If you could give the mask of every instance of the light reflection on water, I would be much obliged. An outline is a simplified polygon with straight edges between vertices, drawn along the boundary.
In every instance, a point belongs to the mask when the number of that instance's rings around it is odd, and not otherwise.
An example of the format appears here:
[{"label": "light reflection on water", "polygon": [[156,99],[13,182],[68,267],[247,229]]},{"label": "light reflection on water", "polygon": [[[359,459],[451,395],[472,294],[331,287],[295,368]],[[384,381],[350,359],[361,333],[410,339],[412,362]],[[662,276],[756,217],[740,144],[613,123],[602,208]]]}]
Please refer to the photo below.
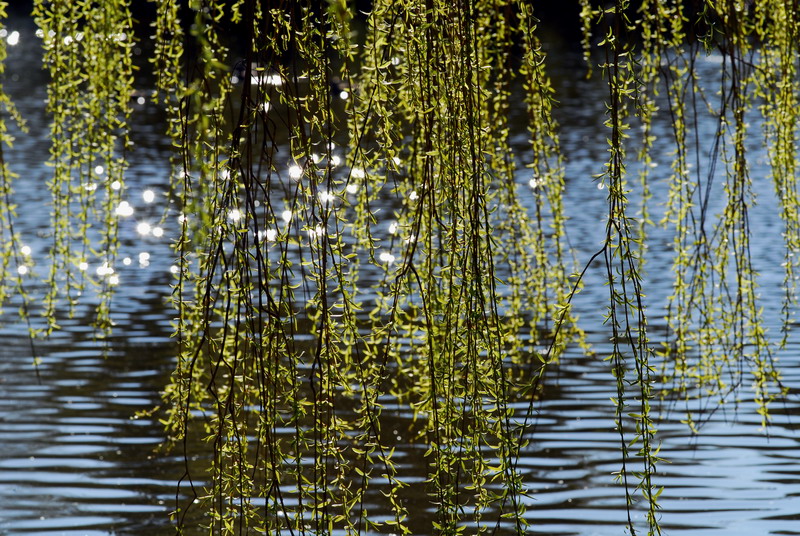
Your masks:
[{"label": "light reflection on water", "polygon": [[[75,535],[170,533],[168,514],[174,505],[175,483],[181,474],[178,458],[153,453],[163,436],[159,425],[148,417],[135,418],[136,412],[152,409],[159,401],[158,394],[169,374],[173,350],[169,347],[170,315],[162,303],[171,277],[168,270],[172,259],[167,238],[150,235],[139,239],[135,232],[138,217],[158,222],[163,209],[157,194],[164,186],[166,149],[156,133],[161,123],[159,110],[141,106],[132,117],[146,128],[137,130],[134,141],[141,144],[131,154],[129,185],[121,210],[121,252],[116,266],[82,262],[76,267],[93,275],[119,277],[118,295],[113,300],[120,329],[106,346],[93,340],[90,307],[78,309],[75,319],[59,319],[63,329],[47,341],[37,341],[39,384],[25,326],[11,322],[16,305],[11,303],[0,327],[0,534]],[[37,40],[29,28],[20,29],[20,45],[9,49],[7,79],[3,82],[30,126],[30,136],[16,132],[14,148],[4,154],[20,177],[15,183],[16,199],[21,208],[16,230],[24,237],[32,259],[44,259],[49,244],[46,228],[49,221],[45,183],[51,170],[43,164],[49,153],[46,136],[49,120],[44,114],[45,78],[37,60]],[[25,263],[35,272],[42,269]],[[35,292],[34,279],[28,281]]]},{"label": "light reflection on water", "polygon": [[157,401],[157,390],[165,375],[169,361],[163,336],[158,349],[146,340],[130,343],[118,338],[107,355],[99,345],[84,338],[91,335],[66,327],[71,339],[39,345],[41,384],[37,383],[31,364],[30,348],[19,334],[23,328],[3,329],[0,351],[0,486],[0,534],[60,534],[87,533],[107,534],[113,530],[120,534],[135,534],[147,530],[162,531],[174,491],[174,461],[157,458],[152,451],[161,439],[158,428],[148,419],[135,419],[134,412],[151,408]]},{"label": "light reflection on water", "polygon": [[[41,383],[37,383],[23,326],[4,325],[0,336],[0,534],[171,534],[167,513],[174,507],[175,485],[182,471],[180,459],[152,453],[161,438],[160,426],[147,417],[133,418],[136,412],[154,407],[171,367],[170,311],[162,305],[174,267],[168,239],[183,215],[161,223],[169,146],[161,135],[162,116],[158,110],[140,103],[134,114],[136,150],[132,152],[127,191],[121,211],[121,263],[107,275],[121,278],[115,303],[117,328],[108,348],[94,341],[87,319],[65,320],[52,341],[38,343]],[[659,427],[664,462],[658,466],[657,484],[667,486],[661,498],[663,526],[672,534],[707,536],[769,534],[800,534],[800,455],[797,449],[797,343],[779,355],[784,367],[784,381],[794,395],[784,404],[775,404],[769,435],[760,429],[760,419],[745,393],[736,410],[730,404],[713,413],[697,438],[680,423],[682,407],[676,405]],[[526,502],[532,534],[622,535],[625,497],[611,475],[620,469],[619,436],[613,428],[615,387],[607,363],[602,360],[607,334],[590,329],[601,325],[602,313],[595,306],[606,298],[599,271],[589,272],[586,289],[574,302],[600,358],[570,352],[549,379],[544,402],[537,408],[531,445],[518,464],[531,493]],[[571,214],[568,232],[582,262],[600,245],[606,195],[592,179],[606,157],[603,101],[585,95],[602,95],[596,83],[575,77],[564,59],[565,76],[555,79],[561,90],[561,139],[567,159],[566,205],[580,208]],[[40,161],[49,151],[44,140],[43,79],[38,71],[27,77],[12,76],[36,63],[28,46],[10,49],[8,88],[33,131],[31,136],[19,135],[8,159],[21,175],[15,186],[20,206],[40,206],[47,201],[41,185],[49,171]],[[407,498],[412,513],[427,510],[423,447],[402,440],[414,416],[387,406],[384,415],[397,437],[397,463],[413,491]],[[670,235],[654,229],[646,282],[650,303],[660,304],[669,293]],[[779,303],[781,252],[778,240],[754,243],[766,303]],[[761,203],[750,216],[754,232],[775,231],[775,210],[763,167],[752,169],[762,179]],[[40,214],[21,214],[19,230],[28,238],[34,258],[46,252],[47,240],[35,239],[44,222]],[[664,147],[664,160],[654,167],[655,194],[668,172],[668,147]],[[414,534],[431,534],[430,520],[418,512],[411,525]],[[371,511],[380,519],[380,492],[370,491]],[[301,177],[304,169],[292,163],[285,172],[294,181]],[[391,265],[397,258],[389,250],[379,253],[380,261]],[[279,235],[281,227],[266,230],[263,237],[272,243]],[[336,203],[345,192],[325,192],[327,202]],[[287,224],[293,221],[292,211],[275,212]],[[398,232],[395,222],[385,221],[387,236]],[[530,177],[519,178],[522,187],[533,188]],[[346,193],[356,193],[358,181],[346,185]],[[364,172],[354,168],[351,178],[363,180]],[[228,217],[237,222],[242,215],[235,209]],[[658,314],[653,314],[652,326],[659,328]],[[86,264],[82,270],[104,269]]]}]

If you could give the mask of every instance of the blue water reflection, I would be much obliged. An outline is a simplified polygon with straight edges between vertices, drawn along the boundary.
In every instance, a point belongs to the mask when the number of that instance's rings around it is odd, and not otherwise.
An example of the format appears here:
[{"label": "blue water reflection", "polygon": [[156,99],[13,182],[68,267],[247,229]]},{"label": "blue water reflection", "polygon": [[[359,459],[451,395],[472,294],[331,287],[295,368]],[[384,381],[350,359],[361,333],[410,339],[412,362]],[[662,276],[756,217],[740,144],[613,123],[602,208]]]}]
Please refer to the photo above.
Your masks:
[{"label": "blue water reflection", "polygon": [[[161,426],[149,417],[136,417],[136,412],[153,408],[171,367],[173,350],[168,339],[173,313],[164,305],[175,264],[168,240],[182,215],[173,214],[162,222],[170,146],[163,137],[163,114],[137,98],[127,191],[120,209],[121,262],[113,268],[87,264],[81,269],[119,278],[115,309],[116,332],[107,345],[93,340],[89,308],[79,310],[49,342],[38,342],[40,384],[32,365],[33,356],[22,325],[6,324],[0,330],[0,534],[37,534],[41,535],[172,534],[168,514],[175,506],[176,483],[183,470],[180,458],[153,452],[161,437]],[[792,395],[784,405],[773,405],[773,422],[768,434],[760,428],[760,418],[747,398],[713,412],[698,437],[681,424],[682,408],[677,404],[659,426],[664,462],[658,466],[657,484],[667,487],[661,499],[663,525],[671,535],[714,536],[800,534],[800,452],[797,447],[798,344],[794,338],[780,357]],[[572,351],[548,381],[548,391],[536,413],[531,446],[518,464],[531,495],[526,499],[532,534],[606,536],[623,534],[625,496],[611,475],[620,469],[619,436],[613,427],[615,389],[607,361]],[[604,94],[598,81],[582,80],[577,55],[554,63],[561,105],[558,113],[566,159],[566,205],[579,208],[570,213],[569,234],[583,263],[601,244],[607,197],[594,180],[607,156],[603,98],[586,98]],[[33,36],[19,30],[19,45],[10,49],[7,87],[32,128],[29,136],[18,134],[16,144],[6,156],[20,175],[16,185],[18,205],[43,207],[49,198],[42,186],[49,172],[41,160],[47,155],[44,78],[37,65]],[[653,307],[653,328],[663,330],[657,310],[671,291],[667,272],[671,262],[669,231],[653,229],[645,286]],[[778,239],[754,242],[752,250],[762,276],[762,290],[768,322],[774,326],[782,292],[782,250]],[[607,298],[600,271],[588,272],[586,290],[575,299],[575,306],[600,357],[608,348],[597,305]],[[393,414],[388,399],[385,414],[397,428],[397,463],[410,485],[425,492],[421,447],[401,440],[413,416],[400,410]],[[757,180],[760,204],[751,213],[754,234],[779,235],[775,201],[763,162],[751,170]],[[42,214],[21,213],[18,229],[29,243],[32,257],[41,258],[48,248]],[[670,150],[667,145],[653,170],[654,194],[663,198]],[[344,195],[356,193],[364,171],[354,169],[345,192],[321,192],[325,202],[338,203]],[[295,215],[286,207],[274,229],[265,229],[263,238],[273,242]],[[411,523],[416,535],[432,533],[430,520],[421,515]],[[300,179],[304,168],[294,163],[287,167],[287,181]],[[380,493],[374,492],[368,509],[380,520]],[[387,267],[397,260],[388,249],[377,256]],[[387,235],[403,232],[393,221],[385,221]],[[713,135],[715,125],[701,125],[701,136]],[[237,222],[242,213],[231,211],[228,218]],[[537,186],[520,177],[523,187]],[[703,64],[714,69],[714,57]],[[327,231],[308,228],[309,235]],[[516,141],[524,148],[526,134]]]}]

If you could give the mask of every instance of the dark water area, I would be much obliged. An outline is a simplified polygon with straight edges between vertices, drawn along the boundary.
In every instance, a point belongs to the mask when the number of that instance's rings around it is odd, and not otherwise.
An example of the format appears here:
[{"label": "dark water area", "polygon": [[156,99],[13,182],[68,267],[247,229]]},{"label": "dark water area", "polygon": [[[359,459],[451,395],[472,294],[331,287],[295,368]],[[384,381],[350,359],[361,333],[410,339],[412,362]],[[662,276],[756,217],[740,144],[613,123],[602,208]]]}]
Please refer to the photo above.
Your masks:
[{"label": "dark water area", "polygon": [[[176,484],[183,471],[182,454],[157,452],[163,433],[158,421],[145,413],[156,405],[172,366],[174,350],[169,338],[174,312],[166,305],[173,257],[168,243],[178,227],[173,213],[162,222],[170,147],[163,137],[163,112],[146,103],[136,103],[132,118],[134,149],[131,153],[126,198],[135,209],[134,217],[121,220],[120,282],[114,302],[115,334],[106,342],[95,341],[90,325],[91,307],[79,308],[74,319],[61,318],[62,329],[47,341],[37,341],[38,379],[25,326],[15,321],[11,303],[0,325],[0,534],[76,535],[174,534],[169,515],[176,505]],[[800,534],[799,365],[798,339],[795,335],[778,355],[790,397],[772,408],[773,422],[766,433],[745,388],[740,400],[710,412],[701,434],[695,437],[681,421],[684,409],[675,405],[658,425],[664,463],[659,465],[656,483],[666,487],[661,499],[663,527],[669,535],[736,536]],[[531,534],[605,536],[625,534],[625,496],[612,474],[620,469],[619,438],[613,424],[615,387],[608,363],[601,358],[608,350],[608,337],[598,305],[608,299],[601,269],[588,271],[585,289],[574,302],[597,356],[571,349],[548,380],[546,395],[536,414],[535,432],[519,466],[530,494],[526,505]],[[606,211],[606,194],[592,177],[601,172],[607,153],[602,81],[583,79],[584,69],[577,55],[567,54],[550,59],[558,95],[562,150],[567,158],[565,203],[569,212],[568,234],[581,266],[601,244]],[[5,86],[30,125],[30,134],[20,134],[6,157],[20,177],[15,184],[19,213],[18,229],[39,259],[45,257],[48,193],[43,186],[48,179],[44,75],[38,66],[39,44],[27,22],[20,22],[20,44],[10,48]],[[751,211],[754,255],[761,275],[761,294],[768,326],[777,331],[782,283],[780,225],[763,152],[754,133],[752,171],[760,202]],[[668,230],[652,229],[645,283],[654,337],[665,330],[659,312],[671,290],[671,236]],[[422,448],[403,437],[404,426],[414,417],[408,412],[385,411],[397,435],[397,458],[410,480],[425,478]],[[670,153],[666,122],[656,123],[657,133],[665,136],[652,172],[654,199],[665,199]],[[433,533],[421,507],[410,525],[415,535]],[[718,58],[711,56],[702,60],[700,70],[710,76],[719,70]],[[162,237],[137,232],[140,223],[164,227]],[[707,139],[717,125],[701,123],[700,136]],[[525,133],[514,140],[524,164]],[[379,493],[369,511],[380,517]],[[520,173],[520,189],[530,180]]]}]

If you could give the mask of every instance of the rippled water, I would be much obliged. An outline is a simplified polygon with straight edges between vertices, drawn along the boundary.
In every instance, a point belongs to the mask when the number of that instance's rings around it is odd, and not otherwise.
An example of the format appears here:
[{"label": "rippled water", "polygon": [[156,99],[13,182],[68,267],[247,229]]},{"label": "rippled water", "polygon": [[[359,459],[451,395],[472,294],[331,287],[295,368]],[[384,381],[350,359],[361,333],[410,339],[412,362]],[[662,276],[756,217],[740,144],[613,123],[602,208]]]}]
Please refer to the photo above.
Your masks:
[{"label": "rippled water", "polygon": [[134,412],[152,407],[168,361],[164,342],[155,347],[116,340],[108,350],[82,335],[78,324],[65,326],[71,335],[40,348],[43,359],[40,369],[41,383],[37,382],[31,367],[30,350],[18,333],[3,332],[0,353],[0,449],[0,534],[106,534],[113,530],[121,534],[139,534],[148,529],[164,529],[166,511],[174,493],[173,461],[154,456],[151,451],[160,440],[159,428],[147,419],[134,419]]},{"label": "rippled water", "polygon": [[[0,534],[171,534],[168,513],[174,506],[176,482],[182,471],[181,459],[153,452],[161,438],[160,424],[135,413],[152,408],[170,370],[172,353],[168,337],[171,311],[163,306],[171,261],[167,238],[141,237],[135,227],[144,220],[154,225],[163,208],[159,204],[168,172],[160,111],[140,104],[134,114],[136,148],[131,157],[128,198],[138,217],[122,221],[122,256],[132,261],[120,270],[121,285],[115,301],[117,329],[109,343],[94,342],[85,311],[61,322],[63,329],[48,342],[37,341],[37,354],[42,358],[37,377],[24,327],[7,320],[0,330]],[[795,337],[780,356],[791,397],[773,408],[773,423],[767,434],[745,392],[739,405],[729,404],[712,414],[698,437],[681,424],[681,408],[676,407],[659,426],[664,462],[658,468],[657,484],[667,486],[661,498],[663,525],[669,534],[704,536],[800,534],[800,452],[797,448],[798,343]],[[547,395],[536,415],[536,429],[529,452],[520,462],[531,496],[527,505],[532,534],[589,535],[623,535],[625,497],[611,475],[620,468],[619,438],[613,427],[614,384],[607,361],[570,352],[549,379]],[[606,156],[603,102],[598,82],[583,81],[577,58],[566,56],[556,64],[561,101],[562,146],[567,157],[567,206],[574,207],[568,229],[581,263],[601,244],[606,195],[592,180]],[[20,45],[10,50],[7,87],[31,125],[31,135],[20,135],[8,158],[21,176],[16,186],[20,208],[44,206],[48,197],[41,186],[50,171],[41,163],[46,156],[43,75],[38,70],[36,43],[30,29],[22,27]],[[752,174],[761,177],[760,205],[750,214],[754,233],[767,238],[754,243],[768,322],[774,325],[781,291],[781,249],[775,207],[764,167],[755,166]],[[669,232],[654,230],[646,286],[654,312],[651,321],[654,333],[663,328],[656,312],[669,292]],[[599,357],[603,355],[607,338],[597,306],[606,299],[600,271],[589,272],[586,289],[574,303]],[[412,416],[400,413],[390,417],[398,429],[398,461],[412,470],[422,457],[419,446],[402,441],[403,424]],[[41,213],[20,212],[19,228],[39,255],[46,250],[46,241],[34,238],[47,222]],[[662,163],[654,172],[655,197],[663,196],[669,147],[664,146]],[[418,514],[411,524],[415,534],[431,533],[430,522]],[[711,72],[716,68],[712,57],[703,68]],[[156,193],[153,204],[144,194],[148,189]],[[424,466],[417,466],[419,479],[424,477]]]},{"label": "rippled water", "polygon": [[[10,305],[0,327],[0,535],[25,534],[57,535],[170,533],[168,513],[175,505],[175,483],[181,474],[180,459],[153,452],[162,438],[160,426],[149,417],[136,418],[136,413],[149,410],[159,403],[159,392],[170,373],[172,354],[169,338],[171,312],[163,304],[170,280],[169,267],[172,258],[166,238],[140,237],[135,228],[137,221],[149,220],[156,222],[164,208],[141,197],[145,189],[162,190],[168,175],[165,141],[156,134],[163,123],[159,110],[137,105],[133,119],[138,125],[132,139],[138,145],[132,156],[127,197],[137,209],[137,218],[121,222],[121,258],[130,257],[130,264],[117,270],[123,282],[114,301],[119,330],[105,343],[94,341],[89,307],[79,308],[74,319],[61,318],[62,329],[47,341],[36,341],[36,355],[42,360],[36,372],[26,327],[14,321],[15,304]],[[5,85],[27,122],[31,134],[16,133],[14,148],[4,154],[19,177],[15,183],[16,199],[20,207],[17,228],[37,258],[43,258],[48,244],[44,232],[49,221],[45,183],[51,170],[43,165],[49,153],[46,137],[49,121],[44,112],[45,74],[40,68],[38,42],[28,21],[18,25],[20,44],[10,48]],[[149,255],[153,263],[140,263]]]}]

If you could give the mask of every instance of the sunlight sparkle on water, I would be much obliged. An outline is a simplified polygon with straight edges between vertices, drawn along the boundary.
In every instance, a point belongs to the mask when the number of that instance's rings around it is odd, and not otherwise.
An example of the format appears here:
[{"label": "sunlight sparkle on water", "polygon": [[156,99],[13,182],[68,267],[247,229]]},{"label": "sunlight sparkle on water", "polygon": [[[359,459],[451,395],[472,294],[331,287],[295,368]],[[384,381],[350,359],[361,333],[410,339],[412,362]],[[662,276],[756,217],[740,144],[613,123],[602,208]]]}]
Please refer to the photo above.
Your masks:
[{"label": "sunlight sparkle on water", "polygon": [[98,175],[102,175],[104,172],[104,167],[101,165],[97,165],[94,169],[95,174]]},{"label": "sunlight sparkle on water", "polygon": [[346,191],[351,194],[353,194],[357,193],[358,189],[358,185],[354,183],[351,183],[346,186]]},{"label": "sunlight sparkle on water", "polygon": [[17,45],[19,42],[20,35],[18,31],[13,31],[8,35],[7,40],[8,45],[13,46]]},{"label": "sunlight sparkle on water", "polygon": [[126,201],[120,202],[115,211],[116,216],[126,217],[131,216],[134,212],[133,207]]},{"label": "sunlight sparkle on water", "polygon": [[237,209],[234,209],[230,211],[228,215],[228,219],[234,222],[237,222],[241,220],[242,216],[242,215],[241,211]]},{"label": "sunlight sparkle on water", "polygon": [[282,77],[278,74],[270,74],[268,75],[261,70],[260,69],[257,73],[251,76],[251,84],[259,85],[282,86]]},{"label": "sunlight sparkle on water", "polygon": [[30,247],[31,246],[25,245],[21,247],[21,253],[26,256],[30,255],[32,251]]},{"label": "sunlight sparkle on water", "polygon": [[29,268],[28,267],[24,265],[20,265],[17,269],[18,274],[20,275],[24,275],[28,274],[29,270]]},{"label": "sunlight sparkle on water", "polygon": [[351,170],[351,176],[357,179],[361,179],[365,177],[366,175],[364,169],[357,167],[353,167]]},{"label": "sunlight sparkle on water", "polygon": [[318,195],[320,201],[323,205],[327,205],[327,204],[332,202],[337,198],[333,194],[326,190],[322,191],[320,191]]},{"label": "sunlight sparkle on water", "polygon": [[284,210],[281,215],[283,220],[288,223],[291,221],[292,217],[293,216],[291,211],[289,210]]},{"label": "sunlight sparkle on water", "polygon": [[273,229],[268,229],[265,234],[266,240],[270,241],[274,241],[277,237],[277,230]]},{"label": "sunlight sparkle on water", "polygon": [[105,262],[99,266],[96,270],[96,274],[100,276],[104,276],[108,275],[109,276],[115,273],[113,268],[109,266],[107,262]]},{"label": "sunlight sparkle on water", "polygon": [[301,167],[297,165],[293,165],[289,167],[289,176],[294,180],[298,180],[302,177],[303,171]]},{"label": "sunlight sparkle on water", "polygon": [[109,284],[113,286],[118,285],[119,283],[119,277],[116,275],[111,275],[108,280]]},{"label": "sunlight sparkle on water", "polygon": [[152,235],[157,238],[159,238],[163,236],[164,232],[163,228],[157,226],[152,228]]},{"label": "sunlight sparkle on water", "polygon": [[122,185],[120,181],[116,180],[111,183],[111,188],[114,190],[118,190],[120,189]]},{"label": "sunlight sparkle on water", "polygon": [[321,225],[317,225],[312,228],[307,229],[306,231],[310,239],[311,239],[323,236],[326,234],[326,229]]},{"label": "sunlight sparkle on water", "polygon": [[150,203],[154,202],[155,198],[155,191],[149,190],[150,189],[146,190],[142,193],[142,197],[145,202],[146,203]]},{"label": "sunlight sparkle on water", "polygon": [[128,266],[132,263],[132,259],[129,257],[125,257],[122,261],[123,265]]},{"label": "sunlight sparkle on water", "polygon": [[395,256],[390,253],[386,252],[382,252],[379,256],[379,259],[383,262],[390,265],[391,264],[395,262]]},{"label": "sunlight sparkle on water", "polygon": [[179,266],[175,265],[171,265],[169,269],[169,271],[173,274],[178,274],[180,270]]},{"label": "sunlight sparkle on water", "polygon": [[150,224],[146,222],[141,222],[137,224],[137,232],[141,235],[146,235],[150,234],[152,229]]},{"label": "sunlight sparkle on water", "polygon": [[409,195],[409,199],[413,201],[418,199],[419,197],[419,196],[415,189],[414,192],[413,190]]},{"label": "sunlight sparkle on water", "polygon": [[78,264],[78,268],[80,271],[84,271],[88,270],[89,266],[89,264],[88,263],[84,261],[85,262],[81,262]]}]

